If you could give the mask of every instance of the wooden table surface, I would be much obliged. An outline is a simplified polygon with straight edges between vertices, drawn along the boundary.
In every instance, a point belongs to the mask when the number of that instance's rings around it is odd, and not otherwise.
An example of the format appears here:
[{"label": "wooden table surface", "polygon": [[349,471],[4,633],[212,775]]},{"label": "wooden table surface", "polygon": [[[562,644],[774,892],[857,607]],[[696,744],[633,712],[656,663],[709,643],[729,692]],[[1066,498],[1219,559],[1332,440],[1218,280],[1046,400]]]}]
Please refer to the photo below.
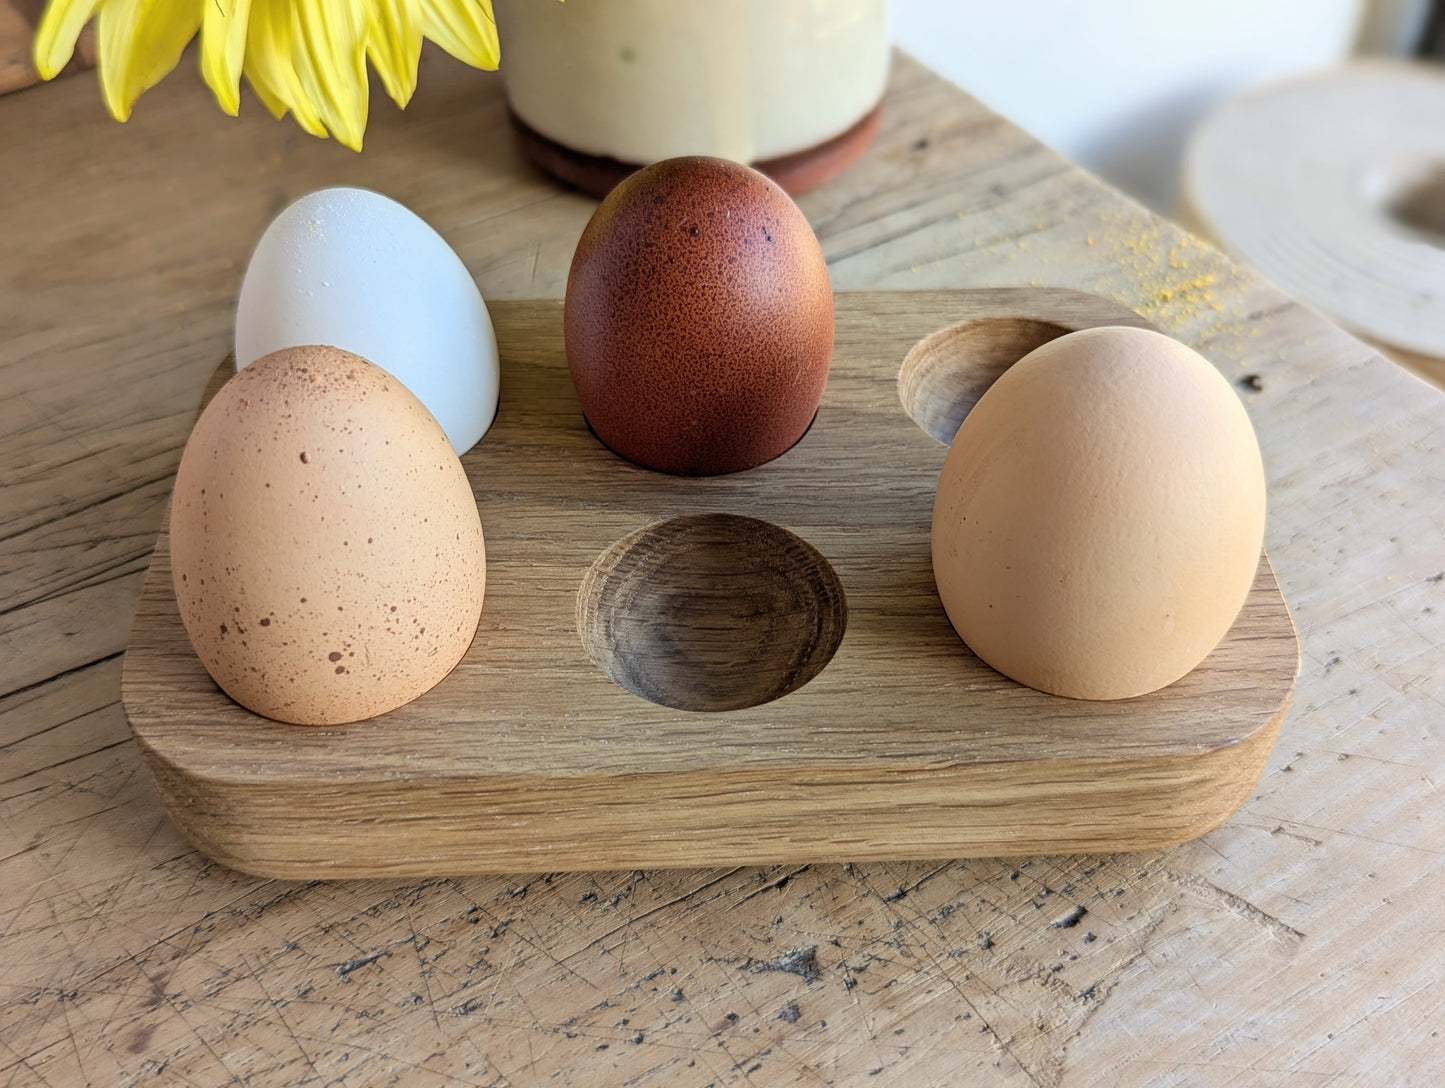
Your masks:
[{"label": "wooden table surface", "polygon": [[1262,441],[1272,496],[1267,545],[1299,629],[1303,660],[1296,698],[1259,786],[1236,817],[1199,840],[1168,851],[1127,855],[298,884],[237,875],[187,848],[146,782],[118,698],[123,646],[179,456],[204,383],[229,345],[236,291],[252,246],[270,217],[297,195],[327,183],[372,186],[409,204],[457,248],[488,298],[557,297],[592,201],[559,189],[517,159],[507,132],[497,80],[428,54],[417,99],[405,114],[377,102],[364,154],[311,139],[246,100],[240,121],[223,118],[196,77],[181,71],[147,94],[126,127],[106,118],[92,79],[69,79],[0,100],[0,1085],[207,1084],[959,1084],[1053,1085],[1392,1085],[1437,1083],[1445,1073],[1445,818],[1441,647],[1445,642],[1445,396],[1101,184],[906,58],[897,61],[878,144],[845,176],[802,198],[840,289],[1061,284],[1118,299],[1206,353],[1238,384]]}]

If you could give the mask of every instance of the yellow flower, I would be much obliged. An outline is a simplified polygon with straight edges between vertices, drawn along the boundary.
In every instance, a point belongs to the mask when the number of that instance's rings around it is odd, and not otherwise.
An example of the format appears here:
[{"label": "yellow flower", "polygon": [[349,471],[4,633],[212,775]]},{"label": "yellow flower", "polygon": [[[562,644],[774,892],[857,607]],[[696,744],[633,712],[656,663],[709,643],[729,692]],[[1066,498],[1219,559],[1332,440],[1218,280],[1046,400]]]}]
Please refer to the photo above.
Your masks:
[{"label": "yellow flower", "polygon": [[345,145],[359,151],[367,118],[368,93],[366,63],[369,59],[390,98],[404,108],[415,88],[422,40],[428,38],[459,59],[478,68],[496,69],[500,55],[490,0],[49,0],[34,41],[34,64],[44,79],[52,78],[68,63],[83,26],[97,16],[98,68],[104,101],[116,120],[126,120],[137,97],[175,68],[186,45],[201,32],[200,71],[224,111],[234,117],[239,110],[239,80],[243,73],[263,103],[278,119],[290,111],[303,129],[322,138],[329,134]]}]

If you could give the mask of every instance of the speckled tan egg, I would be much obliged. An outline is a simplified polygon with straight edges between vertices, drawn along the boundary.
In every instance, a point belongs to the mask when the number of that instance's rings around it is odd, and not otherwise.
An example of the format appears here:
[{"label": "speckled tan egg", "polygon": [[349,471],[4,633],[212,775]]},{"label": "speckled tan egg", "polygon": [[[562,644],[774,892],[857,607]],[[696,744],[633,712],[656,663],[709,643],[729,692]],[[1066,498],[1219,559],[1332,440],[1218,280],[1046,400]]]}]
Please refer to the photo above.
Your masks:
[{"label": "speckled tan egg", "polygon": [[241,370],[225,384],[199,418],[182,456],[172,501],[170,532],[173,580],[180,613],[193,646],[210,675],[235,701],[266,717],[299,724],[335,724],[365,719],[397,708],[439,683],[465,655],[478,626],[485,581],[484,542],[477,507],[463,468],[441,427],[419,400],[385,370],[336,348],[311,346],[280,350]]},{"label": "speckled tan egg", "polygon": [[1046,692],[1088,700],[1133,697],[1171,684],[1197,666],[1227,633],[1249,593],[1260,558],[1265,518],[1265,484],[1259,448],[1246,412],[1225,378],[1199,354],[1169,337],[1145,330],[1109,327],[1074,332],[1037,348],[1005,372],[966,416],[947,454],[938,484],[932,528],[933,569],[943,605],[958,634],[980,658],[1010,678]]}]

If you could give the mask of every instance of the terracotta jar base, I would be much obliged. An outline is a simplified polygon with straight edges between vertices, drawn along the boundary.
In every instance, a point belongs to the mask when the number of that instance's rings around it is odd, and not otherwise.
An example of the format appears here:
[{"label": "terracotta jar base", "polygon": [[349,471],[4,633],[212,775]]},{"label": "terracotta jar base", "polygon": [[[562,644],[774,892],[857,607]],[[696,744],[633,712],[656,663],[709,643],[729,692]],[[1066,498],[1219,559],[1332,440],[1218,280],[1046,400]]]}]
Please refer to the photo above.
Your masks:
[{"label": "terracotta jar base", "polygon": [[[751,164],[754,168],[771,178],[792,197],[823,183],[848,166],[868,148],[877,133],[881,112],[881,102],[850,128],[834,138],[799,152]],[[534,163],[560,180],[586,193],[600,198],[641,165],[577,152],[535,131],[509,109],[509,115],[522,150]]]}]

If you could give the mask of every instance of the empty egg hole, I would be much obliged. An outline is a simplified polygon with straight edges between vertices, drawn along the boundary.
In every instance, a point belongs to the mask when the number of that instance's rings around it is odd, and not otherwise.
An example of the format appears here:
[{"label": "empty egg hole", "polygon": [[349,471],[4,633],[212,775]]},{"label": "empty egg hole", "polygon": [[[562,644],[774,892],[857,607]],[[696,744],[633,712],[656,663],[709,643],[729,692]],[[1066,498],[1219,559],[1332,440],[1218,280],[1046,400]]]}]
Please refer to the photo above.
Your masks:
[{"label": "empty egg hole", "polygon": [[847,620],[846,598],[840,581],[826,558],[802,538],[767,521],[729,514],[681,516],[643,528],[617,541],[596,560],[583,579],[577,601],[577,627],[587,655],[611,680],[629,692],[666,707],[692,711],[729,711],[760,705],[798,690],[824,669],[841,643]]},{"label": "empty egg hole", "polygon": [[1385,213],[1398,224],[1408,229],[1419,239],[1439,247],[1445,247],[1445,163],[1431,162],[1402,171],[1386,185]]},{"label": "empty egg hole", "polygon": [[899,395],[905,410],[918,426],[943,444],[950,444],[967,413],[995,380],[1014,363],[1038,347],[1072,331],[1064,326],[1030,318],[996,317],[965,322],[933,333],[914,346],[905,358],[899,374]]}]

